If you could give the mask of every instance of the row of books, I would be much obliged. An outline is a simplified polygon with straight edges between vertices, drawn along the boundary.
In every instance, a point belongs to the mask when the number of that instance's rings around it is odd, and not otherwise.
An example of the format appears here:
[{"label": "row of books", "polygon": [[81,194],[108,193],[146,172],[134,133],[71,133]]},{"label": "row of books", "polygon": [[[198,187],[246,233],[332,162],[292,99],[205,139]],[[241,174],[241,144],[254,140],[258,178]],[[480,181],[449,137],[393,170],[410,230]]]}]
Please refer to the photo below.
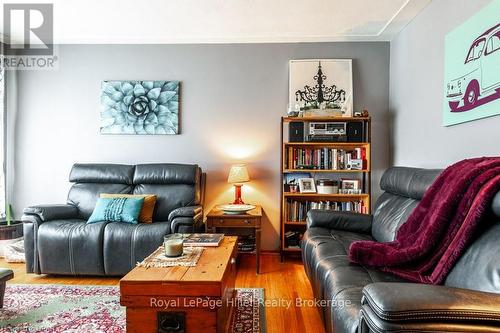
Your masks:
[{"label": "row of books", "polygon": [[287,147],[285,165],[287,169],[324,170],[345,170],[349,169],[356,170],[360,170],[366,168],[366,148],[362,147],[356,148],[353,150],[349,150],[333,148],[305,148]]},{"label": "row of books", "polygon": [[367,209],[362,200],[356,201],[348,201],[344,202],[332,201],[321,201],[317,202],[313,201],[300,201],[289,199],[286,202],[285,213],[286,211],[286,220],[290,222],[301,222],[306,221],[307,212],[312,209],[330,210],[341,211],[347,211],[360,213],[367,214]]}]

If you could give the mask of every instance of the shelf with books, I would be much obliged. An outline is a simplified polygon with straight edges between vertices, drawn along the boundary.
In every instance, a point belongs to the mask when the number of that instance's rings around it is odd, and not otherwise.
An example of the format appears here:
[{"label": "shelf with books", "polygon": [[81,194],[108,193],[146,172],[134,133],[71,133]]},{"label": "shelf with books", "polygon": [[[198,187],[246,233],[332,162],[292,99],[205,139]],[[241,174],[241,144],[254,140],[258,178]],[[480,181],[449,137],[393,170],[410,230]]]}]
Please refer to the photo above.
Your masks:
[{"label": "shelf with books", "polygon": [[333,170],[325,169],[327,170],[319,169],[283,169],[282,172],[285,173],[294,173],[305,172],[326,173],[367,173],[371,171],[367,169],[359,170]]},{"label": "shelf with books", "polygon": [[303,197],[310,198],[310,197],[317,198],[341,199],[345,199],[347,200],[351,199],[368,198],[369,194],[364,193],[358,194],[342,194],[338,193],[334,194],[309,193],[307,193],[293,192],[283,192],[284,197],[299,197],[299,198]]},{"label": "shelf with books", "polygon": [[283,222],[287,225],[296,226],[306,226],[306,222],[304,221],[299,222],[291,221],[287,221]]},{"label": "shelf with books", "polygon": [[325,147],[350,148],[363,147],[367,148],[371,145],[369,143],[357,142],[287,142],[283,143],[284,147]]},{"label": "shelf with books", "polygon": [[319,117],[315,116],[311,116],[309,117],[282,117],[282,121],[285,123],[292,122],[298,122],[296,121],[305,122],[338,122],[359,121],[368,122],[371,120],[370,117],[329,117],[325,116],[325,117],[321,116]]},{"label": "shelf with books", "polygon": [[[283,260],[284,253],[290,253],[301,252],[297,246],[307,227],[306,218],[308,209],[317,209],[355,212],[369,214],[371,209],[371,117],[306,117],[300,118],[282,117],[281,124],[281,239],[280,247]],[[329,130],[341,128],[347,129],[343,135],[337,136],[324,132],[318,136],[314,136],[312,130]],[[349,128],[358,127],[360,135],[350,135]],[[321,193],[317,193],[315,187],[323,186]],[[309,123],[323,123],[335,123],[333,124],[321,125]],[[297,136],[296,128],[304,131]],[[294,138],[291,143],[288,138]],[[330,188],[325,192],[325,186]],[[308,182],[309,186],[303,186]]]},{"label": "shelf with books", "polygon": [[332,211],[343,211],[360,213],[365,214],[368,212],[367,207],[370,201],[361,199],[345,198],[338,200],[318,200],[318,198],[313,198],[309,200],[297,200],[297,198],[287,198],[284,204],[284,221],[293,222],[305,222],[308,210],[314,209]]},{"label": "shelf with books", "polygon": [[370,145],[346,146],[341,147],[334,145],[324,145],[306,145],[308,146],[285,145],[283,152],[283,170],[305,170],[341,172],[366,172],[370,170]]}]

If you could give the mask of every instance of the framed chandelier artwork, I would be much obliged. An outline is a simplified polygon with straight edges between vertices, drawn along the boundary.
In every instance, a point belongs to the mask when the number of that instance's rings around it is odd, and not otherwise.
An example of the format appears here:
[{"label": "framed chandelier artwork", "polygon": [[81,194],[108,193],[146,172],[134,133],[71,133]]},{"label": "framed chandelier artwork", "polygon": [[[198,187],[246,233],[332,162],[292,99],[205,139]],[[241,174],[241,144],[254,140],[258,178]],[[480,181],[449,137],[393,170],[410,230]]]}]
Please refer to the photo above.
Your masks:
[{"label": "framed chandelier artwork", "polygon": [[289,71],[289,112],[295,113],[300,112],[307,114],[322,116],[341,116],[348,117],[352,116],[353,110],[352,59],[304,59],[302,60],[290,60]]}]

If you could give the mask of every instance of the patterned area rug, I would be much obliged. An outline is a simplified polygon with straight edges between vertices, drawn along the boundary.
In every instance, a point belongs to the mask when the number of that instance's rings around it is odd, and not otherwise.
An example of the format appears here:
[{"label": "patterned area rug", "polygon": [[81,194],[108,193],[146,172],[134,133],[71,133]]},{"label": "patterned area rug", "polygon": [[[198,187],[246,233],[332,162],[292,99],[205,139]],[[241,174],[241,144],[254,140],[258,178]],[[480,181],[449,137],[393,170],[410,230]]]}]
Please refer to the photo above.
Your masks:
[{"label": "patterned area rug", "polygon": [[[4,308],[0,310],[0,333],[78,333],[120,333],[125,332],[125,309],[119,305],[119,287],[83,286],[51,285],[8,285],[5,295]],[[265,333],[265,312],[263,307],[264,293],[263,289],[237,289],[235,313],[230,329],[234,333]]]}]

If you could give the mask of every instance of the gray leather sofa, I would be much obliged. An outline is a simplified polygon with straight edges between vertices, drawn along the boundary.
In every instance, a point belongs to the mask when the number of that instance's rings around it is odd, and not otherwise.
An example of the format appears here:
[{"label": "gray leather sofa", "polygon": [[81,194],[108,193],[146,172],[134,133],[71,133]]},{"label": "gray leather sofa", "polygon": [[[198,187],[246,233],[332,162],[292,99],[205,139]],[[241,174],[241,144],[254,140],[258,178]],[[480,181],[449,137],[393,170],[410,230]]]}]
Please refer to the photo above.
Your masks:
[{"label": "gray leather sofa", "polygon": [[349,246],[353,241],[364,240],[390,241],[394,239],[397,229],[406,219],[440,171],[411,168],[395,167],[386,171],[381,180],[381,188],[385,191],[375,204],[373,216],[344,212],[332,212],[312,210],[308,214],[308,228],[301,243],[304,265],[316,297],[328,305],[320,309],[327,332],[343,333],[366,332],[500,332],[500,192],[494,197],[485,226],[452,269],[443,286],[438,286],[410,283],[392,275],[364,266],[350,263],[347,255]]},{"label": "gray leather sofa", "polygon": [[[122,276],[128,272],[162,243],[164,235],[177,232],[184,233],[198,232],[204,230],[203,219],[204,176],[198,165],[165,164],[117,165],[115,164],[74,164],[68,180],[73,183],[68,195],[67,203],[62,205],[42,205],[29,207],[24,210],[23,221],[27,272],[39,274],[102,275]],[[157,200],[152,224],[111,223],[107,222],[86,224],[101,193],[156,194]]]}]

